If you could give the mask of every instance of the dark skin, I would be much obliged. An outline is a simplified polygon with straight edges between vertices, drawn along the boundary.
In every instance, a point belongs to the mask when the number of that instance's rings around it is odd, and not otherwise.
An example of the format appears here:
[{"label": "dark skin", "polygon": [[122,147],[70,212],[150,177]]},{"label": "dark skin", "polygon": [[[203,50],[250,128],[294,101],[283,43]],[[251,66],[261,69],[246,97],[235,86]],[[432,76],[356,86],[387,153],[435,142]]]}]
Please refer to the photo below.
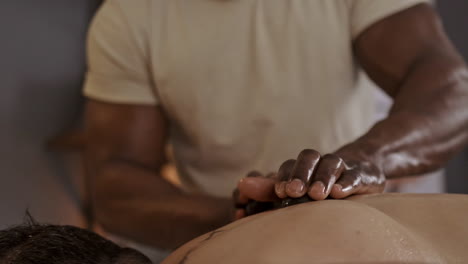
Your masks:
[{"label": "dark skin", "polygon": [[[383,191],[386,179],[392,179],[427,173],[442,167],[453,155],[466,145],[468,138],[468,72],[465,64],[446,36],[435,12],[429,5],[422,4],[383,20],[368,29],[354,41],[354,51],[359,62],[374,82],[393,98],[394,104],[387,118],[374,126],[362,137],[330,154],[323,155],[313,150],[303,150],[296,160],[289,160],[282,164],[275,178],[245,178],[239,184],[238,205],[247,203],[248,199],[265,202],[289,198],[298,198],[307,195],[313,200],[322,200],[328,197],[338,199],[344,198],[354,194],[378,193]],[[240,209],[236,217],[242,217],[245,213]]]},{"label": "dark skin", "polygon": [[[433,9],[427,5],[419,5],[376,23],[362,33],[353,43],[356,57],[371,78],[394,99],[394,105],[388,118],[378,123],[365,135],[331,154],[323,155],[313,150],[302,151],[296,160],[289,160],[284,163],[275,177],[250,177],[240,181],[236,198],[237,206],[244,207],[250,201],[270,202],[282,199],[308,196],[315,200],[322,200],[328,197],[340,199],[355,194],[383,192],[386,179],[411,176],[431,171],[441,167],[451,156],[462,148],[468,142],[468,74],[465,64],[448,40]],[[98,221],[108,230],[157,247],[173,248],[201,234],[230,222],[231,200],[199,195],[187,194],[160,177],[160,170],[165,161],[164,148],[167,138],[169,120],[160,107],[111,104],[89,100],[87,110],[87,135],[89,143],[86,156],[94,182],[94,202]],[[246,213],[242,209],[237,211],[237,219]]]},{"label": "dark skin", "polygon": [[166,162],[164,150],[167,139],[168,122],[160,107],[144,106],[132,106],[109,104],[91,100],[87,102],[86,121],[88,143],[86,151],[86,159],[93,177],[93,197],[97,220],[106,230],[161,248],[173,249],[192,238],[212,230],[229,222],[231,218],[231,200],[198,195],[185,194],[178,188],[161,177],[160,170]]}]

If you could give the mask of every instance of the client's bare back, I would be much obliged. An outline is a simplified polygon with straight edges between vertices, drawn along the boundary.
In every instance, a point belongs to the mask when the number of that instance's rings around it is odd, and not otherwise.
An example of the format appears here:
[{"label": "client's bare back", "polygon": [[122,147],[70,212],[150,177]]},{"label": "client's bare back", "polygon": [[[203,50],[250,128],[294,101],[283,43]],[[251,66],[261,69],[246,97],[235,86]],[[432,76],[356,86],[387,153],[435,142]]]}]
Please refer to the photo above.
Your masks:
[{"label": "client's bare back", "polygon": [[307,203],[257,215],[238,221],[196,239],[181,247],[165,260],[164,264],[239,263],[286,263],[291,264],[304,263],[465,263],[468,259],[468,227],[468,196],[463,195],[403,194],[382,194],[367,196],[357,196],[344,200],[331,200]]}]

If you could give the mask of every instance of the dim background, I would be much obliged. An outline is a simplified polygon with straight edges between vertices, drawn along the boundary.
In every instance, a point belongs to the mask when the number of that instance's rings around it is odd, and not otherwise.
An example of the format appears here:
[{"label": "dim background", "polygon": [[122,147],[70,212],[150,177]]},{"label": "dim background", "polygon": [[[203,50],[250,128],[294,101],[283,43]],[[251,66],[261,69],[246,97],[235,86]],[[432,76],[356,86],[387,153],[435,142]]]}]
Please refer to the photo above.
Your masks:
[{"label": "dim background", "polygon": [[[21,222],[27,209],[37,220],[52,223],[84,225],[84,220],[80,210],[83,204],[83,167],[77,153],[54,151],[47,148],[47,142],[62,133],[79,126],[83,105],[83,99],[80,92],[85,68],[85,49],[84,44],[87,26],[100,1],[94,0],[1,0],[0,5],[0,228]],[[468,24],[468,1],[464,0],[438,1],[437,6],[449,35],[465,58],[468,59],[468,35],[466,31]],[[449,163],[446,170],[447,178],[447,191],[453,193],[468,193],[468,149]]]}]

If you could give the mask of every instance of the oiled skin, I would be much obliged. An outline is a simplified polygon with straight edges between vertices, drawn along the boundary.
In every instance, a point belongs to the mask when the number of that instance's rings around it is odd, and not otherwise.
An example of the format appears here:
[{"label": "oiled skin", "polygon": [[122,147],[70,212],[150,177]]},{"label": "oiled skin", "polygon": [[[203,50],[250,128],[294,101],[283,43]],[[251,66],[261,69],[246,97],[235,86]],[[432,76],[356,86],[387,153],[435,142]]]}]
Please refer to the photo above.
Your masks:
[{"label": "oiled skin", "polygon": [[163,264],[242,263],[262,264],[283,263],[293,264],[302,263],[466,263],[468,259],[468,227],[468,195],[430,194],[376,194],[349,197],[345,200],[329,200],[302,204],[245,218],[196,239],[181,247],[165,260]]},{"label": "oiled skin", "polygon": [[[240,195],[236,205],[246,204],[249,199],[263,202],[281,198],[297,198],[306,195],[315,200],[322,200],[328,197],[339,199],[355,194],[366,194],[383,192],[386,179],[392,179],[419,175],[439,169],[456,153],[468,144],[468,70],[462,59],[448,39],[434,10],[428,4],[421,4],[387,18],[375,24],[359,36],[354,43],[354,50],[358,61],[368,74],[394,101],[389,116],[372,127],[368,132],[358,139],[330,154],[318,152],[312,149],[303,150],[297,158],[285,161],[277,172],[277,178],[268,180],[249,178],[239,184]],[[240,217],[245,213],[239,212]]]}]

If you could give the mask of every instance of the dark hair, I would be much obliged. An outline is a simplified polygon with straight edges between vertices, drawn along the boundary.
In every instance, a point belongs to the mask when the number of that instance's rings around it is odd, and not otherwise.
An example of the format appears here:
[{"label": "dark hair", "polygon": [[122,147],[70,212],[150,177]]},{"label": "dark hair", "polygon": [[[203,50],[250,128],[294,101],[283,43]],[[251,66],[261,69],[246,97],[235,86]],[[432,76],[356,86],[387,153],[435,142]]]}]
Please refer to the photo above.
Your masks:
[{"label": "dark hair", "polygon": [[147,264],[152,262],[140,252],[129,248],[123,248],[104,238],[90,231],[71,226],[45,225],[39,224],[28,214],[24,224],[6,229],[0,231],[0,264],[98,264]]}]

